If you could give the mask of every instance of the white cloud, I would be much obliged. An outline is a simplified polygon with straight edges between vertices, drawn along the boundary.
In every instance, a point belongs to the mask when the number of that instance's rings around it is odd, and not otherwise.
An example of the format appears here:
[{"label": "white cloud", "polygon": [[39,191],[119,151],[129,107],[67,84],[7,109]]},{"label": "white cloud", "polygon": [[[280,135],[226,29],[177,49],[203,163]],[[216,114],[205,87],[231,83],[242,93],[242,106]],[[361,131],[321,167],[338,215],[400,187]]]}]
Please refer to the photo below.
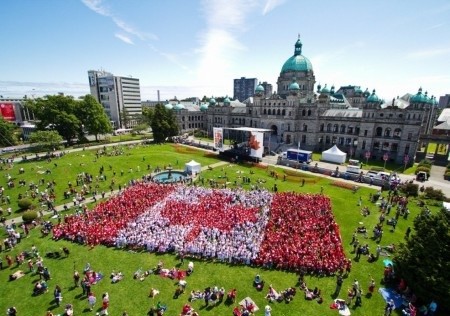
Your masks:
[{"label": "white cloud", "polygon": [[123,34],[117,33],[115,33],[114,36],[119,39],[128,44],[133,45],[134,45],[134,42],[127,36]]},{"label": "white cloud", "polygon": [[176,54],[163,52],[158,49],[152,45],[149,45],[150,48],[158,54],[165,58],[172,63],[176,64],[178,66],[182,69],[186,71],[191,74],[194,72],[190,69],[190,68],[180,61],[180,56]]},{"label": "white cloud", "polygon": [[265,15],[272,11],[273,10],[277,7],[283,4],[286,0],[267,0],[263,10],[263,13],[261,14]]},{"label": "white cloud", "polygon": [[450,54],[450,48],[435,48],[437,49],[424,50],[420,51],[412,52],[406,55],[407,58],[415,59],[419,59],[435,57],[437,56]]},{"label": "white cloud", "polygon": [[81,0],[88,8],[97,13],[104,16],[111,16],[111,15],[108,9],[102,5],[102,0]]},{"label": "white cloud", "polygon": [[76,97],[85,95],[90,93],[88,84],[86,79],[86,83],[79,83],[57,82],[31,82],[9,81],[0,81],[0,93],[3,97],[16,98],[22,97],[25,95],[31,96],[40,97],[47,95],[53,95],[61,92],[67,95],[72,95]]},{"label": "white cloud", "polygon": [[[114,23],[123,31],[137,37],[141,40],[145,41],[146,40],[156,40],[159,38],[155,34],[143,32],[130,25],[114,14],[104,5],[102,0],[81,0],[89,9],[100,15],[111,18]],[[122,38],[116,35],[116,37],[122,40]],[[129,37],[127,38],[131,41]]]}]

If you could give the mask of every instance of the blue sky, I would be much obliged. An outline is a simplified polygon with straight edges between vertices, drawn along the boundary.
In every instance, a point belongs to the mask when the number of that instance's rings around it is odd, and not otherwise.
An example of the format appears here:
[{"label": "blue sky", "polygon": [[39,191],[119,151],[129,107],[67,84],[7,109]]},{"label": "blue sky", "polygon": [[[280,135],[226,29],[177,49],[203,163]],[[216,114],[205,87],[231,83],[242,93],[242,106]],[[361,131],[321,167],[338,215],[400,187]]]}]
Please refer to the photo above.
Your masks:
[{"label": "blue sky", "polygon": [[420,86],[431,95],[440,96],[450,92],[450,0],[361,1],[245,0],[47,0],[2,0],[0,6],[2,48],[0,50],[0,95],[7,97],[18,97],[26,94],[38,96],[60,92],[76,96],[89,93],[87,71],[101,69],[123,76],[140,78],[142,100],[156,100],[158,88],[163,100],[175,97],[233,95],[233,79],[243,77],[257,78],[273,84],[276,91],[276,81],[283,64],[294,52],[294,44],[300,32],[303,45],[303,55],[312,61],[317,83],[339,86],[350,84],[376,90],[378,95],[388,100],[406,93],[416,93]]}]

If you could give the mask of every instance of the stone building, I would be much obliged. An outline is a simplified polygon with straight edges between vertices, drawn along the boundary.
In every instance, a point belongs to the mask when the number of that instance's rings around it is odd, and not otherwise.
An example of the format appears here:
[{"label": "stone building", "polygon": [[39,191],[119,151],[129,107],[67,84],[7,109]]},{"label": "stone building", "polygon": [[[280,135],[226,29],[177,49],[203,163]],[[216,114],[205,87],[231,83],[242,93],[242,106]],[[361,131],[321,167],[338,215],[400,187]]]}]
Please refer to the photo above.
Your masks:
[{"label": "stone building", "polygon": [[[350,157],[364,160],[367,154],[372,159],[382,160],[385,156],[390,161],[403,164],[405,160],[412,163],[419,146],[421,135],[431,134],[436,115],[437,101],[420,88],[416,94],[407,94],[389,101],[384,101],[378,97],[375,90],[362,90],[360,86],[343,86],[336,91],[334,86],[329,87],[317,85],[312,65],[308,58],[302,55],[302,43],[299,37],[294,46],[294,53],[283,65],[277,81],[277,91],[267,95],[263,84],[256,85],[254,96],[243,103],[226,98],[220,103],[211,98],[208,104],[199,105],[198,110],[204,123],[196,126],[203,126],[211,137],[213,127],[238,127],[242,126],[268,129],[272,130],[269,142],[265,141],[266,149],[278,151],[290,147],[300,148],[319,152],[324,151],[335,144]],[[194,111],[188,111],[190,116],[195,116]],[[182,110],[177,116],[183,115]]]}]

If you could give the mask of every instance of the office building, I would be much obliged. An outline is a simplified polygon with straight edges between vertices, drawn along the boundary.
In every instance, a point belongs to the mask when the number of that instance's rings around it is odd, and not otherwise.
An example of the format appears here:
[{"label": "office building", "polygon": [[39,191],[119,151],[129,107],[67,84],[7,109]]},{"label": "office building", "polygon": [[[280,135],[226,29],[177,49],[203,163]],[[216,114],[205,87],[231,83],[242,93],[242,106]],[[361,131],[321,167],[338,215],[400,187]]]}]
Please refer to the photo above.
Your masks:
[{"label": "office building", "polygon": [[239,79],[234,79],[234,99],[236,99],[242,102],[253,96],[256,87],[258,83],[256,78],[248,78],[242,77]]},{"label": "office building", "polygon": [[122,128],[131,128],[137,124],[135,117],[142,114],[142,110],[140,92],[140,86],[139,79],[130,77],[125,77],[115,76],[109,72],[90,70],[88,73],[90,89],[91,93],[103,107],[115,129]]}]

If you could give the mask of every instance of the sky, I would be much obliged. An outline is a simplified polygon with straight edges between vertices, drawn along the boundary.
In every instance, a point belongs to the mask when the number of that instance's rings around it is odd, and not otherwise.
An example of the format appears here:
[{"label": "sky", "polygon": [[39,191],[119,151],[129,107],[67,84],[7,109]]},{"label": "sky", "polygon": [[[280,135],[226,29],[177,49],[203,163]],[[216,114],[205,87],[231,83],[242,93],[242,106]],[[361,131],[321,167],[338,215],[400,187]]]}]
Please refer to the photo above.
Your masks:
[{"label": "sky", "polygon": [[119,76],[130,76],[140,79],[142,100],[157,100],[157,89],[162,99],[211,96],[233,96],[233,79],[244,77],[270,82],[276,91],[276,82],[283,64],[294,52],[294,45],[299,35],[303,44],[302,54],[311,61],[317,84],[339,87],[346,85],[356,85],[376,91],[378,96],[387,100],[409,93],[416,93],[420,87],[438,97],[450,93],[450,0],[379,0],[375,1],[343,0],[305,1],[301,0],[9,0],[1,0],[0,5],[0,37],[2,41],[0,52],[0,94],[4,97],[43,96],[60,92],[77,97],[89,93],[87,71],[101,69]]}]

